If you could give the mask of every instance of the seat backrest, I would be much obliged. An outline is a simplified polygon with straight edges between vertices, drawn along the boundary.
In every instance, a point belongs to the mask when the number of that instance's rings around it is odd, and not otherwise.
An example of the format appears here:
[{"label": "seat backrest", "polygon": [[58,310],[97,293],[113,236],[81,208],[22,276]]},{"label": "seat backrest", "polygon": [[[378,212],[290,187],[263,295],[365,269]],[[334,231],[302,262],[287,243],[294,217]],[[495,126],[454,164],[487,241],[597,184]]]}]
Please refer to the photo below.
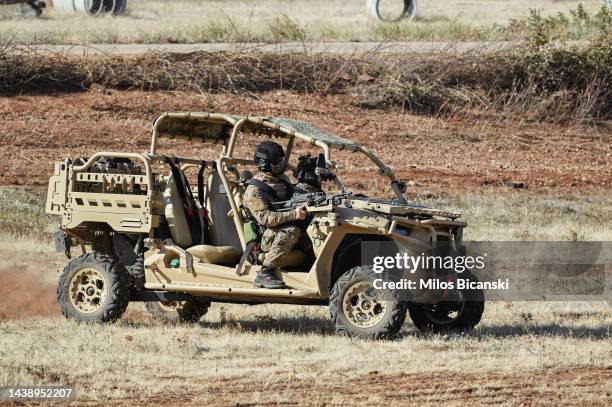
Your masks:
[{"label": "seat backrest", "polygon": [[206,206],[208,211],[211,230],[211,234],[212,244],[216,246],[231,246],[241,253],[243,251],[233,218],[229,215],[231,208],[226,191],[217,171],[213,170],[208,179],[208,192],[206,198]]},{"label": "seat backrest", "polygon": [[167,184],[163,194],[164,200],[164,212],[173,241],[180,246],[187,247],[192,245],[191,233],[188,225],[182,200],[178,192],[178,189],[173,177],[169,176]]}]

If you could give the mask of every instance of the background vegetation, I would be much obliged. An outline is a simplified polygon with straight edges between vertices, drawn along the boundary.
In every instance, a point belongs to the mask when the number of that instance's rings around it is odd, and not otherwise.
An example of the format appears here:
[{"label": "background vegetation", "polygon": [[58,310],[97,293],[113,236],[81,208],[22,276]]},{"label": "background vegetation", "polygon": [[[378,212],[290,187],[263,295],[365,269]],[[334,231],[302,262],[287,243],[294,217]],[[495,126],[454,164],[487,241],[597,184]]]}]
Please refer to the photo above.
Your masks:
[{"label": "background vegetation", "polygon": [[105,56],[98,58],[86,58],[57,54],[53,55],[16,51],[11,43],[0,49],[0,95],[80,91],[95,85],[113,89],[170,90],[201,92],[262,92],[276,90],[328,94],[350,94],[353,105],[375,109],[395,108],[430,114],[449,114],[476,110],[520,114],[529,119],[564,122],[591,119],[610,119],[612,103],[612,33],[606,29],[601,31],[598,37],[584,44],[568,47],[555,47],[539,25],[533,28],[527,41],[511,49],[493,52],[451,52],[400,54],[373,52],[360,55],[313,53],[308,51],[279,54],[254,52],[197,52],[188,54],[150,53],[135,57]]},{"label": "background vegetation", "polygon": [[417,20],[412,22],[382,23],[367,16],[363,0],[268,0],[264,1],[248,0],[175,0],[171,1],[153,0],[130,0],[128,14],[119,18],[107,17],[92,18],[82,15],[47,9],[41,19],[22,19],[14,16],[13,7],[0,7],[0,36],[9,36],[19,43],[35,44],[47,43],[70,44],[97,43],[173,43],[240,42],[319,41],[448,41],[519,40],[527,35],[532,24],[540,24],[557,39],[577,40],[595,37],[602,24],[608,24],[608,18],[602,8],[602,0],[584,0],[580,2],[560,0],[508,0],[486,1],[484,7],[482,0],[419,0]]}]

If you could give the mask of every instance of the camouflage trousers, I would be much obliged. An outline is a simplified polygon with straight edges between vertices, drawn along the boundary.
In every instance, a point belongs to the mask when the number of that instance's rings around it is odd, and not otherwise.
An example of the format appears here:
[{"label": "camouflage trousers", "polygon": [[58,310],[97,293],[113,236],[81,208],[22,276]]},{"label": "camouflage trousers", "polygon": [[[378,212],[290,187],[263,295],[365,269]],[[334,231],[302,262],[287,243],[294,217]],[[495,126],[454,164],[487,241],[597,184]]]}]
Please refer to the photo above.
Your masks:
[{"label": "camouflage trousers", "polygon": [[285,255],[289,254],[298,241],[300,240],[302,233],[299,227],[287,224],[289,225],[282,225],[272,228],[268,228],[264,233],[261,240],[261,248],[266,254],[263,265],[273,269],[279,269],[281,264],[282,259]]}]

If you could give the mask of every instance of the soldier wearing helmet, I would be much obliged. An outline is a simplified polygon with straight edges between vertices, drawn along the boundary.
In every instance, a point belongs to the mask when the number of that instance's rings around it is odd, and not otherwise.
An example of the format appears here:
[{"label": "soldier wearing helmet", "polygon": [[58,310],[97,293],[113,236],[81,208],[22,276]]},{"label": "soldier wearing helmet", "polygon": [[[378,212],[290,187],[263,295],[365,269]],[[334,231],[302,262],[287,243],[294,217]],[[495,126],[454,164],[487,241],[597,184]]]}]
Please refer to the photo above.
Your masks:
[{"label": "soldier wearing helmet", "polygon": [[248,212],[258,223],[266,228],[262,236],[260,246],[266,254],[263,264],[254,281],[255,287],[270,288],[284,288],[284,283],[279,274],[283,258],[291,251],[300,238],[302,233],[299,227],[293,224],[294,221],[306,219],[307,212],[301,207],[289,212],[283,212],[271,210],[271,203],[290,199],[293,193],[293,188],[283,175],[285,154],[283,148],[277,143],[270,141],[265,141],[257,146],[254,157],[259,173],[253,177],[245,191],[243,201]]}]

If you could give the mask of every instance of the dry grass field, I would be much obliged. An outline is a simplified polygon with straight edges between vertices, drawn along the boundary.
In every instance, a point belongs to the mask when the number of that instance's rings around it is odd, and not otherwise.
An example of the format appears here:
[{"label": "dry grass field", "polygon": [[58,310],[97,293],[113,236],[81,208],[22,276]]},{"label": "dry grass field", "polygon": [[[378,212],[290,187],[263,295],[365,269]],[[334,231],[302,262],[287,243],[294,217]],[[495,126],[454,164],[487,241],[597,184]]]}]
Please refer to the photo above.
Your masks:
[{"label": "dry grass field", "polygon": [[316,41],[376,41],[391,40],[414,41],[481,40],[512,40],[520,38],[528,27],[526,22],[531,10],[540,10],[543,17],[564,14],[567,19],[553,24],[569,39],[579,39],[591,36],[596,30],[596,21],[573,18],[571,12],[581,3],[587,14],[594,15],[602,6],[602,0],[584,0],[580,2],[571,0],[496,0],[492,1],[472,0],[418,0],[418,20],[411,22],[381,23],[367,16],[363,0],[317,0],[313,1],[283,0],[256,1],[252,0],[209,1],[197,0],[130,0],[128,14],[119,18],[105,17],[95,18],[48,9],[42,18],[34,20],[14,17],[13,7],[0,7],[0,38],[10,38],[19,43],[48,43],[71,44],[98,43],[167,43]]},{"label": "dry grass field", "polygon": [[[123,319],[115,325],[79,325],[60,317],[54,298],[54,283],[64,259],[51,253],[50,244],[22,239],[0,248],[0,305],[0,385],[23,384],[76,384],[80,402],[105,404],[111,400],[136,405],[166,404],[265,405],[345,405],[466,404],[530,405],[545,402],[560,405],[605,405],[611,398],[612,373],[610,346],[612,309],[604,303],[497,302],[488,304],[483,321],[472,334],[465,336],[428,336],[420,334],[408,322],[397,340],[374,343],[340,337],[333,333],[326,308],[279,305],[256,306],[216,304],[198,325],[174,325],[151,319],[140,305],[131,305]],[[14,249],[17,244],[22,252],[16,256]]]},{"label": "dry grass field", "polygon": [[551,403],[557,405],[605,405],[611,399],[612,371],[610,360],[611,309],[602,303],[489,303],[483,321],[473,334],[458,337],[422,336],[408,323],[397,340],[374,343],[339,337],[334,334],[325,307],[215,305],[198,325],[172,325],[152,320],[137,307],[133,307],[117,325],[85,326],[66,321],[59,315],[0,322],[0,385],[19,383],[38,384],[77,384],[80,400],[104,403],[110,399],[132,404],[297,405],[403,405],[407,403],[460,405],[465,403],[509,405]]}]

